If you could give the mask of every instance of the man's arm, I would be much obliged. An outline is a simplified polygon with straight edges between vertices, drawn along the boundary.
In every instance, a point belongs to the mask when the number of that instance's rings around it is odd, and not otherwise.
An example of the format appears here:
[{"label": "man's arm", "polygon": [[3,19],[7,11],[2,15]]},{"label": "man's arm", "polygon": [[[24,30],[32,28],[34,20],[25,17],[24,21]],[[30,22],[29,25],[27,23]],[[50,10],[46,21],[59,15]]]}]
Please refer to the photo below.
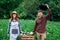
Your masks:
[{"label": "man's arm", "polygon": [[34,27],[33,32],[35,32],[37,27],[37,22],[35,20],[35,23]]},{"label": "man's arm", "polygon": [[51,12],[51,10],[47,4],[46,5],[48,9],[48,14],[46,16],[47,19],[52,13]]}]

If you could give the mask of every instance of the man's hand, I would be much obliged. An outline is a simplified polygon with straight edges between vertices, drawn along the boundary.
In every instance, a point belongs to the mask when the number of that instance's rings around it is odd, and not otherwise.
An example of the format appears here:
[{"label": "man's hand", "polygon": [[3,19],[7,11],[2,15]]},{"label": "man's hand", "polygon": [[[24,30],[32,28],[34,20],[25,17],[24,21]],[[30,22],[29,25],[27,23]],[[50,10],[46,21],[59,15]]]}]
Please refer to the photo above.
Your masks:
[{"label": "man's hand", "polygon": [[32,35],[35,33],[31,32],[29,33]]},{"label": "man's hand", "polygon": [[44,4],[47,6],[48,10],[49,8],[48,4]]}]

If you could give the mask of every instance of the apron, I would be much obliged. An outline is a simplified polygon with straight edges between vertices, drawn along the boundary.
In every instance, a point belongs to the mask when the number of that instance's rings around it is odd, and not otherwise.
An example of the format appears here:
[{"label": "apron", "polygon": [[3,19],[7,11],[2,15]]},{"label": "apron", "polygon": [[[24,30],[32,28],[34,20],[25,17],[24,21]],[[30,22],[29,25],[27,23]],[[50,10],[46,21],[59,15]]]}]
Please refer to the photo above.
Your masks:
[{"label": "apron", "polygon": [[10,37],[17,38],[19,34],[19,32],[18,21],[13,21],[11,22],[10,33]]}]

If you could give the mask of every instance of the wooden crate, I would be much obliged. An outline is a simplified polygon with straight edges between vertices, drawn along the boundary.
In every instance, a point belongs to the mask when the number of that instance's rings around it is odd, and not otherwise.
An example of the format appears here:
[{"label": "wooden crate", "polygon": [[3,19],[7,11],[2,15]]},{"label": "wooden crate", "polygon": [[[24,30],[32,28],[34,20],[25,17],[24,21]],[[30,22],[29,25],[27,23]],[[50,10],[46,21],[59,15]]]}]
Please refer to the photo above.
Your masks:
[{"label": "wooden crate", "polygon": [[31,36],[26,35],[22,35],[21,38],[21,40],[34,40],[34,36],[30,35]]}]

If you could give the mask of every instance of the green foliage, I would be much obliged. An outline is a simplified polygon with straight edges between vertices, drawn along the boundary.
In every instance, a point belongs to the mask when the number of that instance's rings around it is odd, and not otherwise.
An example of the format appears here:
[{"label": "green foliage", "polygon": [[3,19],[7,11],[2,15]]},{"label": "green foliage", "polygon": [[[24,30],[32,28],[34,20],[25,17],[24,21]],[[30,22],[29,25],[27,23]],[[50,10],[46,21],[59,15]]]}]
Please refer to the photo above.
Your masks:
[{"label": "green foliage", "polygon": [[[0,0],[0,18],[9,18],[10,16],[9,17],[11,11],[12,12],[14,10],[16,10],[18,12],[19,16],[19,18],[24,19],[35,19],[37,15],[37,10],[39,9],[38,6],[43,3],[46,4],[48,4],[52,11],[52,14],[50,18],[52,20],[60,20],[60,0]],[[47,14],[46,10],[43,14]]]},{"label": "green foliage", "polygon": [[[31,1],[27,0],[23,0],[23,2],[18,6],[20,7],[18,7],[14,10],[19,11],[20,17],[20,18],[29,19],[35,19],[37,10],[36,8],[39,6],[37,6],[38,4],[36,0],[29,0]],[[22,16],[22,14],[23,14],[23,15]]]},{"label": "green foliage", "polygon": [[[38,6],[41,4],[44,3],[44,4],[48,4],[52,11],[52,15],[51,15],[50,20],[60,20],[59,16],[60,17],[60,8],[59,7],[60,7],[60,0],[30,0],[30,1],[29,0],[23,0],[23,2],[19,5],[19,7],[16,8],[16,10],[18,11],[17,9],[20,9],[20,11],[19,11],[20,13],[19,13],[21,17],[19,17],[24,19],[35,19],[37,15],[36,14],[37,14],[37,10],[39,9]],[[47,14],[47,12],[45,10],[43,14]],[[23,15],[21,15],[22,13]],[[21,12],[20,11],[21,11]]]},{"label": "green foliage", "polygon": [[[46,27],[46,32],[47,36],[45,37],[47,37],[46,40],[60,40],[60,22],[48,21]],[[2,19],[0,19],[0,40],[9,40],[9,37],[7,37],[7,32],[8,24],[8,20]],[[22,31],[27,32],[31,32],[34,26],[34,20],[22,20],[24,19],[20,20],[21,25],[20,23],[22,30]],[[35,33],[34,37],[35,35],[34,40],[37,40],[36,35]],[[53,24],[53,25],[52,26],[52,24]]]},{"label": "green foliage", "polygon": [[21,0],[0,0],[0,18],[9,18],[10,12],[11,11],[18,7],[18,5],[23,1]]}]

